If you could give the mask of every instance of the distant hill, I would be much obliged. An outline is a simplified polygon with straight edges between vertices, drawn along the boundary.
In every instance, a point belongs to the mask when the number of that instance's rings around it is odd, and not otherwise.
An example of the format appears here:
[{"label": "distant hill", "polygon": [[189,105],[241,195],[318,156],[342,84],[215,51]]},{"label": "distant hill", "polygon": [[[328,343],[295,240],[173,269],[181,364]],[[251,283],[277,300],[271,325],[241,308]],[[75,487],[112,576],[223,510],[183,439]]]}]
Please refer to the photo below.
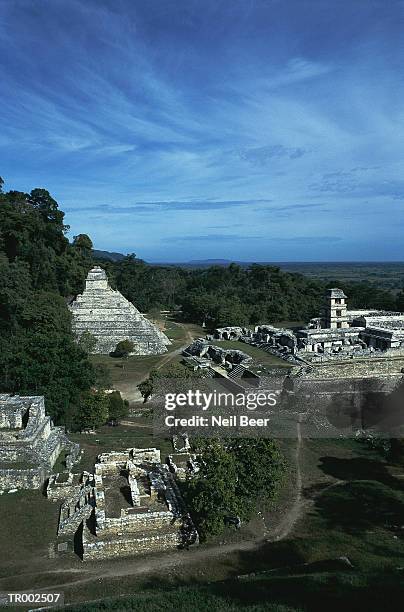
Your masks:
[{"label": "distant hill", "polygon": [[198,265],[204,264],[202,265],[228,265],[233,262],[231,261],[233,260],[223,259],[207,259],[203,260],[191,260],[186,263]]},{"label": "distant hill", "polygon": [[244,267],[250,266],[251,262],[242,262],[233,260],[221,259],[207,259],[205,260],[192,260],[185,262],[156,262],[151,265],[160,266],[177,266],[185,268],[206,268],[212,266],[229,266],[232,262]]},{"label": "distant hill", "polygon": [[93,254],[94,258],[103,259],[113,261],[119,261],[125,258],[125,255],[119,253],[106,251],[93,249]]}]

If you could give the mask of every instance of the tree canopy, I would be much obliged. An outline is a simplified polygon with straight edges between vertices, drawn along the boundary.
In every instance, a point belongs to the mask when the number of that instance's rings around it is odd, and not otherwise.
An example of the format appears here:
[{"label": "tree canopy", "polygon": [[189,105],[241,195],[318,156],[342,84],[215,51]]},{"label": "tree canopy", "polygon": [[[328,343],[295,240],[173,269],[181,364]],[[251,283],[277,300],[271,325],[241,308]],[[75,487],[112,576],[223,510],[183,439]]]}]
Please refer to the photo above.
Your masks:
[{"label": "tree canopy", "polygon": [[225,440],[213,439],[199,440],[196,460],[199,468],[198,472],[190,477],[185,485],[184,493],[202,539],[221,533],[232,518],[238,517],[242,520],[249,520],[261,504],[266,504],[275,498],[285,467],[284,460],[276,443],[270,439],[238,439]]},{"label": "tree canopy", "polygon": [[64,224],[64,213],[59,210],[57,203],[45,189],[34,189],[29,194],[15,191],[0,194],[0,388],[2,392],[25,394],[44,394],[46,401],[47,411],[57,422],[71,424],[80,408],[81,393],[91,387],[95,380],[94,370],[84,350],[75,342],[71,327],[71,318],[65,297],[82,290],[84,280],[90,265],[88,253],[83,255],[65,236],[68,227]]}]

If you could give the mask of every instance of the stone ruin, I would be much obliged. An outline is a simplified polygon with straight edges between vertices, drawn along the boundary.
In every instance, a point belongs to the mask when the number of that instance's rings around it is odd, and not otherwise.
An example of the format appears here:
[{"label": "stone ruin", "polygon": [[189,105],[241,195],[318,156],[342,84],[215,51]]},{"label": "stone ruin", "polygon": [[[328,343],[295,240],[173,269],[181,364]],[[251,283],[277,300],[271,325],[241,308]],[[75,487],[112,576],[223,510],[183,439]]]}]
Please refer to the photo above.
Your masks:
[{"label": "stone ruin", "polygon": [[295,365],[308,362],[313,363],[329,360],[336,361],[358,357],[371,358],[383,355],[387,357],[397,357],[404,356],[404,313],[373,310],[347,310],[347,297],[341,289],[333,288],[326,291],[322,316],[312,319],[307,326],[295,331],[279,328],[272,325],[257,325],[253,330],[241,327],[216,328],[212,336],[217,339],[238,340],[258,347]]},{"label": "stone ruin", "polygon": [[44,396],[31,396],[23,397],[6,394],[0,394],[0,490],[15,489],[37,489],[41,487],[50,473],[55,463],[62,451],[66,452],[65,464],[69,469],[79,457],[79,445],[71,442],[67,437],[63,428],[54,426],[50,417],[46,415]]},{"label": "stone ruin", "polygon": [[73,319],[73,330],[78,340],[87,331],[97,341],[92,353],[108,354],[114,351],[119,341],[130,340],[134,346],[133,355],[143,355],[160,354],[167,351],[167,345],[172,344],[167,336],[155,325],[139,312],[135,306],[130,302],[118,291],[113,290],[109,285],[106,273],[101,267],[96,266],[88,273],[85,290],[71,303],[70,308]]},{"label": "stone ruin", "polygon": [[160,451],[154,448],[146,449],[131,448],[121,452],[106,453],[99,456],[93,474],[85,472],[80,476],[71,474],[63,483],[56,477],[50,479],[47,494],[50,499],[64,499],[61,508],[58,532],[59,536],[81,532],[81,553],[84,561],[128,556],[142,553],[187,547],[198,544],[198,534],[186,509],[177,485],[168,465],[161,465]]},{"label": "stone ruin", "polygon": [[235,367],[241,364],[245,365],[253,360],[250,355],[236,349],[224,349],[203,338],[200,338],[195,341],[183,351],[182,355],[196,366],[194,367],[207,367],[212,363],[217,364],[227,370],[231,370]]},{"label": "stone ruin", "polygon": [[231,326],[228,327],[220,328],[216,328],[214,331],[213,338],[221,340],[238,340],[245,336],[249,336],[250,330],[245,327]]},{"label": "stone ruin", "polygon": [[185,481],[187,477],[191,477],[199,471],[199,466],[197,465],[196,456],[192,451],[187,432],[184,432],[179,434],[175,434],[172,439],[172,441],[174,452],[167,457],[167,464],[170,470],[178,480]]}]

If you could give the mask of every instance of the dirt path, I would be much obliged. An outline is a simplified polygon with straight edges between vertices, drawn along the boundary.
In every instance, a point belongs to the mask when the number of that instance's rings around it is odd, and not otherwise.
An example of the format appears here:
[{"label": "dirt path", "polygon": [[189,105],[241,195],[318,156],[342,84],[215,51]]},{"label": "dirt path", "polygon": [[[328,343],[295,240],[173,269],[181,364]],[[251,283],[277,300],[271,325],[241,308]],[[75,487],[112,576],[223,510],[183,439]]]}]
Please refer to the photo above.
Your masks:
[{"label": "dirt path", "polygon": [[[131,380],[124,380],[119,383],[115,383],[115,387],[120,391],[123,398],[135,404],[139,404],[143,403],[143,398],[137,386],[142,382],[147,379],[148,373],[142,377],[144,378],[138,378]],[[186,348],[191,344],[194,339],[193,335],[185,325],[180,323],[175,323],[185,331],[184,342],[181,346],[174,350],[163,355],[157,364],[153,369],[158,370],[172,361]]]},{"label": "dirt path", "polygon": [[303,481],[302,476],[301,457],[303,442],[302,443],[301,426],[301,419],[300,415],[296,426],[297,430],[295,458],[295,467],[296,471],[295,486],[295,495],[293,503],[289,511],[285,516],[279,525],[267,541],[278,541],[287,537],[291,532],[298,519],[301,517],[303,508],[305,504],[302,498],[302,485]]},{"label": "dirt path", "polygon": [[185,336],[186,340],[185,344],[181,345],[180,347],[164,356],[157,367],[154,369],[159,370],[168,363],[172,361],[175,357],[181,354],[183,350],[189,346],[193,342],[194,338],[188,328],[184,325],[180,323],[175,323],[185,331]]}]

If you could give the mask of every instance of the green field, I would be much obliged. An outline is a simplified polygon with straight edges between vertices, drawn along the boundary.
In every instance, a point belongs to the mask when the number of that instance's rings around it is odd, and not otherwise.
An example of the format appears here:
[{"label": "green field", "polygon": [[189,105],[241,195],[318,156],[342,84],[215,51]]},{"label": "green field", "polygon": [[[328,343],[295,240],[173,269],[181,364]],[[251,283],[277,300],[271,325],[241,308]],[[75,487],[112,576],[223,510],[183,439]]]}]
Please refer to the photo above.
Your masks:
[{"label": "green field", "polygon": [[[323,568],[316,566],[309,566],[285,575],[281,572],[275,572],[215,583],[208,585],[169,586],[140,591],[135,596],[104,600],[94,604],[68,607],[73,612],[91,612],[107,610],[142,612],[146,610],[153,612],[167,611],[234,612],[241,610],[248,612],[338,612],[380,612],[384,610],[401,612],[404,590],[398,571],[395,576],[377,573],[364,575],[355,571],[337,571],[329,565]],[[386,599],[389,603],[386,608]]]},{"label": "green field", "polygon": [[144,448],[151,447],[155,447],[161,450],[163,460],[168,454],[172,452],[172,445],[170,439],[160,438],[153,435],[153,425],[151,416],[144,416],[125,420],[126,425],[120,424],[119,426],[113,427],[106,425],[98,429],[96,434],[70,434],[70,438],[74,441],[79,443],[84,453],[81,462],[75,466],[74,471],[88,470],[92,471],[97,455],[105,452],[124,449],[132,447]]}]

